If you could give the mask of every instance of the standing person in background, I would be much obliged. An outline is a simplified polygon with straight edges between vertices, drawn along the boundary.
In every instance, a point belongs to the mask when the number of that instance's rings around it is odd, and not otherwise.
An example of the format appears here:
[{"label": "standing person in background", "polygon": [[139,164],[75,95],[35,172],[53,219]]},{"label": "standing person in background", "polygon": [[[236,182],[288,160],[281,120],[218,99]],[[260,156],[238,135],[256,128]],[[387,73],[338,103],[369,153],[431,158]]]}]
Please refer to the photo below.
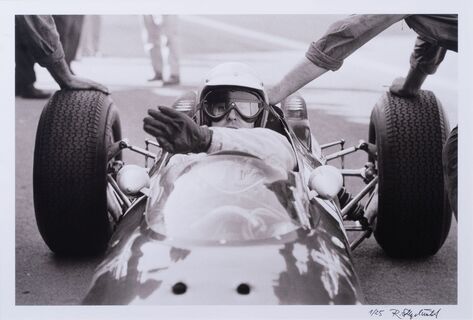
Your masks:
[{"label": "standing person in background", "polygon": [[15,71],[16,95],[25,98],[48,98],[50,94],[37,89],[33,86],[36,79],[33,67],[35,62],[46,68],[54,79],[62,89],[75,90],[97,90],[107,93],[109,92],[107,88],[100,84],[88,79],[78,77],[72,74],[65,60],[64,53],[54,21],[51,15],[15,15],[16,61],[16,66]]},{"label": "standing person in background", "polygon": [[[146,34],[145,49],[149,52],[154,73],[154,76],[148,81],[163,81],[163,85],[176,85],[180,83],[179,50],[178,39],[177,35],[178,31],[178,17],[175,15],[146,15],[143,17]],[[168,50],[169,78],[165,81],[163,77],[164,61],[164,57],[163,53],[166,47]]]},{"label": "standing person in background", "polygon": [[80,57],[89,57],[100,56],[100,40],[102,19],[100,15],[86,15],[84,18],[82,33],[78,51],[77,55]]},{"label": "standing person in background", "polygon": [[[36,36],[36,19],[33,19],[27,16],[15,16],[15,95],[27,99],[45,99],[51,96],[50,92],[36,88],[35,86],[36,78],[34,67],[36,61],[41,62],[36,53],[36,58],[35,60],[34,51],[31,47],[30,38]],[[64,55],[56,48],[50,48],[47,46],[47,50],[54,56]],[[54,23],[52,20],[48,20],[40,21],[49,28],[52,28]],[[39,29],[40,31],[45,29]]]},{"label": "standing person in background", "polygon": [[57,30],[60,36],[60,40],[64,51],[65,59],[67,64],[71,69],[71,62],[75,60],[81,36],[84,18],[84,15],[54,15],[53,18],[54,18]]}]

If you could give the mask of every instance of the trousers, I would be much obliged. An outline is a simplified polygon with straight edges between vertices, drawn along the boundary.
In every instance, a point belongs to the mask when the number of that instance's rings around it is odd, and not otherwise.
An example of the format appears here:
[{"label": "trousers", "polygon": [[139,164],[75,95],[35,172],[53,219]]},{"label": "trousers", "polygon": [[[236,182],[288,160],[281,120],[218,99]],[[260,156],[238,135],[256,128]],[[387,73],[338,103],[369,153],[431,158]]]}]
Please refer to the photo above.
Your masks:
[{"label": "trousers", "polygon": [[149,52],[152,64],[155,74],[162,74],[164,66],[164,57],[163,53],[166,46],[168,50],[168,62],[171,76],[179,76],[179,46],[177,34],[178,32],[178,20],[177,16],[171,15],[156,16],[154,15],[144,15],[143,20],[146,33],[145,38],[145,49]]}]

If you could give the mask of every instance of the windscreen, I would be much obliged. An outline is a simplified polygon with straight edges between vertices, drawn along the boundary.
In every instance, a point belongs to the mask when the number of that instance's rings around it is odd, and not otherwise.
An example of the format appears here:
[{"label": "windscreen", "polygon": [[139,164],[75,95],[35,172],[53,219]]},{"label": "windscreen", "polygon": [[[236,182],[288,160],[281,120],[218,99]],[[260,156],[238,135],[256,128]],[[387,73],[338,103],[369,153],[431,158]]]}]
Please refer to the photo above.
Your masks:
[{"label": "windscreen", "polygon": [[299,227],[297,211],[305,207],[293,194],[295,181],[293,173],[282,171],[266,164],[256,157],[227,154],[227,155],[211,155],[197,161],[190,161],[167,168],[153,183],[147,210],[147,219],[151,229],[170,238],[188,240],[236,241],[264,239],[283,235]]}]

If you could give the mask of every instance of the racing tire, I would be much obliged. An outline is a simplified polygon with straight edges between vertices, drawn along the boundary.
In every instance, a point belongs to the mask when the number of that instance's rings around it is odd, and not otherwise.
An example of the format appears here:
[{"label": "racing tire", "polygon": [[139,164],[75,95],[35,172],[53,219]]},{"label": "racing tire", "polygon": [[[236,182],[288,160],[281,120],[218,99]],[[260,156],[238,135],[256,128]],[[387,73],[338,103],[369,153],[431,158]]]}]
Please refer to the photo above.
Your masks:
[{"label": "racing tire", "polygon": [[107,179],[107,151],[112,143],[121,139],[121,127],[118,112],[110,97],[98,91],[58,91],[50,99],[43,110],[40,118],[36,135],[33,170],[33,189],[36,220],[41,235],[50,249],[57,254],[66,255],[91,255],[100,253],[105,250],[114,225],[107,211],[106,191]]},{"label": "racing tire", "polygon": [[458,196],[458,132],[458,128],[457,126],[452,129],[449,135],[443,149],[443,155],[444,177],[450,205],[451,205],[455,217],[457,220]]},{"label": "racing tire", "polygon": [[421,90],[417,97],[409,99],[397,97],[388,92],[382,96],[372,111],[369,129],[369,141],[377,145],[377,164],[379,180],[378,187],[378,211],[374,233],[377,242],[389,256],[400,258],[415,258],[433,255],[441,248],[449,232],[452,216],[444,186],[444,180],[442,168],[442,149],[449,131],[447,118],[440,103],[432,92]]}]

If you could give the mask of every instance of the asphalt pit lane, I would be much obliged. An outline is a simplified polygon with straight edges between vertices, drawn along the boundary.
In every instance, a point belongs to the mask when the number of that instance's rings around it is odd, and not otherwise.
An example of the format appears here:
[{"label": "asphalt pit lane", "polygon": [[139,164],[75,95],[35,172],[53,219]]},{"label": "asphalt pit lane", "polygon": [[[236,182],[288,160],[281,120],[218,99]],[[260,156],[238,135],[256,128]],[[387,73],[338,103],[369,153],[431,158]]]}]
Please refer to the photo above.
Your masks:
[{"label": "asphalt pit lane", "polygon": [[240,284],[237,288],[237,292],[242,295],[248,295],[250,292],[250,286],[247,284],[244,283]]},{"label": "asphalt pit lane", "polygon": [[184,294],[187,290],[187,285],[181,282],[177,282],[172,288],[173,293],[177,295],[179,295]]}]

